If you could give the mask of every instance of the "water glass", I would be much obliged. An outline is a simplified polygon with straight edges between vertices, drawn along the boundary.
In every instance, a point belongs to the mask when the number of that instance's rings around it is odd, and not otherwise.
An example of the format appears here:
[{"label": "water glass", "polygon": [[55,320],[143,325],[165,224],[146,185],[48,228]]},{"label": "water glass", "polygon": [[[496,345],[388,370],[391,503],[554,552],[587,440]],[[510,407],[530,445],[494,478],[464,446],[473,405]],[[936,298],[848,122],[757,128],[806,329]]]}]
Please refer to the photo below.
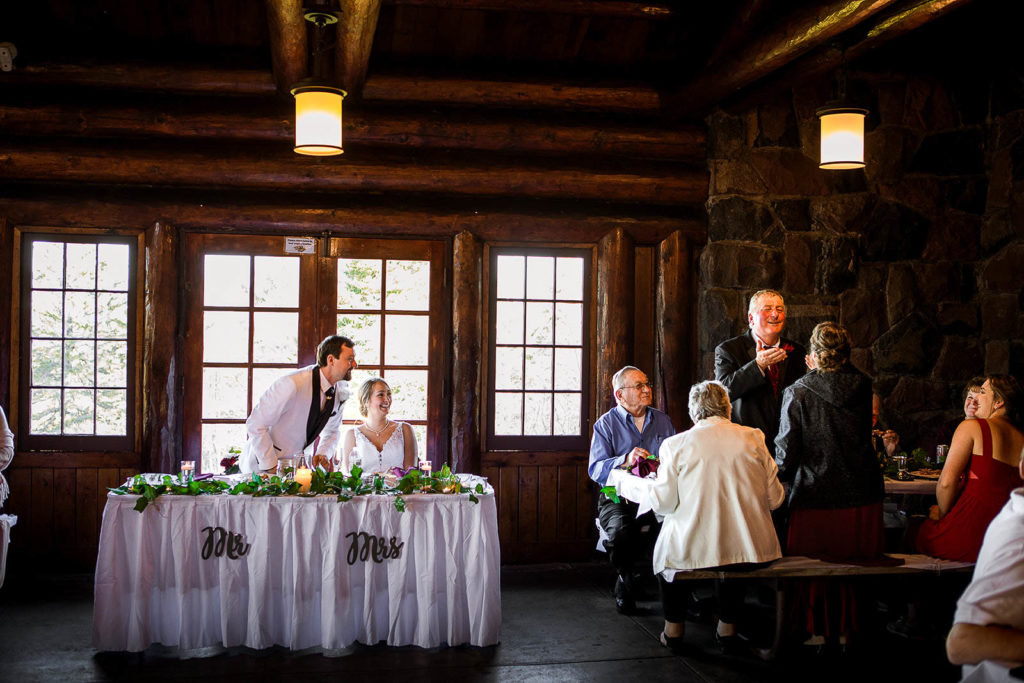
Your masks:
[{"label": "water glass", "polygon": [[943,465],[948,455],[949,449],[949,445],[943,445],[937,445],[935,451],[935,464],[939,466]]},{"label": "water glass", "polygon": [[289,480],[294,479],[295,467],[295,457],[279,457],[278,459],[276,473],[282,480]]},{"label": "water glass", "polygon": [[182,460],[179,475],[179,481],[187,483],[193,479],[195,462],[191,460]]}]

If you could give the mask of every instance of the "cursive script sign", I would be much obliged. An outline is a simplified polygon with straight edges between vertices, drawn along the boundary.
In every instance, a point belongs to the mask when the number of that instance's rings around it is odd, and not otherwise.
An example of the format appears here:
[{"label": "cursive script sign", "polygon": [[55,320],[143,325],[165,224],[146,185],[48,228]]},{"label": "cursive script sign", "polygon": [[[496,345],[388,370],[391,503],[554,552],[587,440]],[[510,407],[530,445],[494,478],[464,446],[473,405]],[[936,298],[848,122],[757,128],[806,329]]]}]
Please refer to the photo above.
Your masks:
[{"label": "cursive script sign", "polygon": [[244,542],[243,534],[237,534],[220,527],[213,527],[207,526],[200,532],[207,534],[202,546],[201,555],[203,560],[209,560],[211,556],[220,557],[226,553],[229,559],[238,559],[247,554],[251,546]]},{"label": "cursive script sign", "polygon": [[396,537],[390,537],[390,544],[387,539],[362,532],[350,532],[345,536],[351,540],[347,555],[347,564],[352,565],[357,561],[365,562],[369,559],[376,563],[381,563],[386,559],[398,559],[405,542],[397,541]]}]

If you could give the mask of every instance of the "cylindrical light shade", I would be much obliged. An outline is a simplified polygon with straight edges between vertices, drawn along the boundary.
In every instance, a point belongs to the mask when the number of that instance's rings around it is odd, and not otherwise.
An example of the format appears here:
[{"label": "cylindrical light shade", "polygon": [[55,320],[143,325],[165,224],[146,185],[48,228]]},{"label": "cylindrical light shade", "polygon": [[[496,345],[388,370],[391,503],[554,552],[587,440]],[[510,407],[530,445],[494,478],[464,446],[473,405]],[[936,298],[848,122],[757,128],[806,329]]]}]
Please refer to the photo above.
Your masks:
[{"label": "cylindrical light shade", "polygon": [[342,154],[342,103],[346,91],[328,86],[309,85],[294,88],[291,92],[295,99],[296,107],[295,152],[306,155],[325,156]]},{"label": "cylindrical light shade", "polygon": [[825,107],[817,111],[820,121],[821,138],[820,151],[820,169],[855,169],[864,167],[864,121],[868,111],[862,108],[848,107]]}]

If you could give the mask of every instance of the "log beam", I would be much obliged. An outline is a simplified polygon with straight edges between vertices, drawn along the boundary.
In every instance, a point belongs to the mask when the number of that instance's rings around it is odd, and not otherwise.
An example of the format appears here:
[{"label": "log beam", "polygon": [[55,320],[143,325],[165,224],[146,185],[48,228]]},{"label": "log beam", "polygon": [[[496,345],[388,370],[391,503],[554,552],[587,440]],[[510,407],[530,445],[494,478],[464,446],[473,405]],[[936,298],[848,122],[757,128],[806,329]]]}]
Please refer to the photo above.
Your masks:
[{"label": "log beam", "polygon": [[348,96],[356,99],[360,99],[365,80],[380,8],[380,0],[341,0],[342,15],[337,27],[337,46],[335,50],[336,63],[335,73],[341,87],[348,92]]},{"label": "log beam", "polygon": [[678,431],[690,423],[687,408],[689,386],[694,376],[695,355],[694,350],[695,327],[692,323],[696,318],[693,303],[696,298],[696,279],[693,272],[690,245],[681,233],[675,232],[659,244],[655,315],[658,322],[658,364],[660,377],[659,388],[659,404],[669,415]]},{"label": "log beam", "polygon": [[252,151],[218,154],[170,150],[142,150],[129,148],[37,146],[27,147],[0,143],[0,178],[9,181],[69,182],[122,186],[190,187],[334,193],[355,192],[407,192],[443,195],[524,197],[622,202],[638,204],[677,204],[702,203],[708,194],[707,170],[674,165],[623,169],[580,168],[536,163],[526,166],[507,161],[483,160],[472,162],[421,161],[407,156],[366,162],[300,158],[284,148],[276,155]]},{"label": "log beam", "polygon": [[[970,0],[912,0],[879,17],[866,31],[856,30],[864,36],[845,49],[845,57],[847,64],[878,48],[885,43],[899,37],[967,4]],[[822,46],[767,77],[723,104],[728,111],[743,111],[757,104],[768,101],[779,93],[803,82],[808,82],[834,74],[840,66],[843,52],[831,46]]]},{"label": "log beam", "polygon": [[282,97],[289,97],[291,88],[297,83],[309,75],[308,63],[307,27],[303,15],[302,0],[267,0],[266,4],[274,79],[278,94]]},{"label": "log beam", "polygon": [[549,14],[562,14],[589,17],[610,17],[659,20],[671,18],[677,14],[671,4],[650,2],[631,2],[627,0],[602,0],[598,2],[591,0],[384,0],[387,5],[420,6],[468,11],[535,12]]},{"label": "log beam", "polygon": [[[387,73],[368,76],[362,92],[363,101],[449,106],[471,106],[503,108],[547,109],[557,111],[596,111],[657,116],[662,108],[658,92],[652,86],[615,83],[561,82],[524,77],[517,81],[445,76]],[[101,64],[90,66],[63,64],[36,64],[8,73],[0,73],[0,84],[46,85],[112,89],[140,92],[256,96],[273,94],[276,86],[270,74],[258,70],[173,67],[120,64]]]},{"label": "log beam", "polygon": [[181,287],[178,275],[178,231],[171,225],[157,221],[145,233],[145,250],[144,329],[142,366],[143,428],[143,470],[154,472],[171,472],[176,470],[181,454],[180,430],[178,423],[181,396],[176,379],[179,363],[177,352],[178,295]]},{"label": "log beam", "polygon": [[632,325],[635,294],[635,265],[634,242],[628,233],[621,229],[616,229],[603,237],[598,243],[597,266],[597,368],[595,390],[596,414],[601,415],[615,405],[611,383],[613,375],[625,365],[634,363],[634,355]]},{"label": "log beam", "polygon": [[814,48],[862,22],[897,0],[830,0],[823,4],[802,6],[773,30],[766,31],[762,36],[748,43],[745,49],[734,52],[702,72],[679,92],[666,98],[666,111],[677,114],[695,114],[705,112],[709,107],[742,88],[777,70]]},{"label": "log beam", "polygon": [[[581,154],[676,160],[701,164],[705,155],[705,133],[701,127],[684,125],[662,128],[616,124],[560,124],[514,116],[438,115],[425,119],[409,113],[371,112],[347,113],[345,120],[345,140],[348,145],[365,145],[568,155]],[[191,108],[167,111],[130,107],[117,108],[78,106],[0,104],[0,129],[6,134],[47,138],[67,136],[127,138],[201,138],[231,140],[260,140],[289,142],[294,134],[291,117],[255,112],[247,114]]]},{"label": "log beam", "polygon": [[313,208],[298,202],[271,203],[247,202],[214,204],[181,198],[161,200],[110,201],[91,198],[73,199],[62,193],[34,198],[0,198],[0,215],[5,217],[8,225],[64,225],[70,227],[88,227],[135,228],[158,221],[175,225],[180,231],[320,236],[326,232],[334,236],[365,237],[382,236],[452,238],[466,229],[485,241],[519,240],[524,241],[560,241],[570,243],[593,243],[609,232],[621,231],[638,243],[657,243],[676,230],[693,243],[702,244],[706,238],[706,219],[698,213],[688,219],[678,215],[643,218],[544,211],[537,214],[480,210],[414,210],[405,208],[345,206],[340,208]]},{"label": "log beam", "polygon": [[480,396],[481,381],[480,370],[483,355],[481,314],[482,306],[483,242],[469,231],[464,230],[455,236],[453,247],[453,291],[452,321],[453,334],[451,347],[459,351],[452,357],[452,401],[451,466],[454,471],[480,474],[481,466],[479,442]]}]

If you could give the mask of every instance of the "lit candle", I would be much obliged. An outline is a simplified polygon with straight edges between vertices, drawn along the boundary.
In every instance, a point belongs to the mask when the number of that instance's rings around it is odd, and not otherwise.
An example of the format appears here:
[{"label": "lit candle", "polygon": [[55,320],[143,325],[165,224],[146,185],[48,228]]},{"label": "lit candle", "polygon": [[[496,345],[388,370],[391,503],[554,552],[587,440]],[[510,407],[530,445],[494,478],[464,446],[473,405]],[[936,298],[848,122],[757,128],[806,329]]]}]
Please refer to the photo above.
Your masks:
[{"label": "lit candle", "polygon": [[432,466],[429,461],[424,460],[420,463],[419,468],[423,476],[429,477],[431,474]]},{"label": "lit candle", "polygon": [[309,468],[304,467],[300,467],[295,470],[294,479],[297,482],[301,484],[300,493],[309,492],[311,484],[312,472]]},{"label": "lit candle", "polygon": [[186,460],[182,460],[179,478],[182,482],[187,482],[192,479],[194,471],[194,461]]}]

